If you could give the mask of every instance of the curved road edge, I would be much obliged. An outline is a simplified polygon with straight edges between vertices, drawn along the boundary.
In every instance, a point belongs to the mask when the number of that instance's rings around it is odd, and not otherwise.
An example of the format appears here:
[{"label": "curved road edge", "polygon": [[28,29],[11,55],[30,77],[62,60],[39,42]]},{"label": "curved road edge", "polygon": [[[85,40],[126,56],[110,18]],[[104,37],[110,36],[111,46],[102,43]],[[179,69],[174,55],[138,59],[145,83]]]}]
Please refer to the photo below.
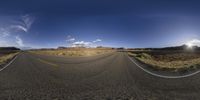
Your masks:
[{"label": "curved road edge", "polygon": [[6,64],[5,65],[3,68],[0,68],[0,72],[4,70],[5,69],[10,65],[17,59],[20,54],[21,53],[17,54],[14,58],[11,58],[13,59]]},{"label": "curved road edge", "polygon": [[127,55],[128,57],[131,62],[132,62],[139,68],[145,72],[153,76],[159,77],[162,78],[172,79],[183,78],[192,76],[197,74],[200,73],[200,70],[196,71],[195,72],[183,75],[171,76],[173,75],[164,75],[155,73],[150,71],[146,69],[134,60],[132,57],[128,56],[128,53]]}]

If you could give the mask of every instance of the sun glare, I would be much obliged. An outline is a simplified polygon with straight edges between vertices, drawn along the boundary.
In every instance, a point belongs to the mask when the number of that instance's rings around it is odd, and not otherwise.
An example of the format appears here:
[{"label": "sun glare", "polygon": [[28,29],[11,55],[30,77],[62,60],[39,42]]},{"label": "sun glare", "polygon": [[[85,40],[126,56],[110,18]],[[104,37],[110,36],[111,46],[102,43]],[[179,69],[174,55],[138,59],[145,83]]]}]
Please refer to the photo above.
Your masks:
[{"label": "sun glare", "polygon": [[192,48],[194,46],[199,46],[200,44],[200,40],[196,39],[194,39],[192,40],[187,42],[186,44],[188,48]]},{"label": "sun glare", "polygon": [[188,48],[192,48],[193,46],[193,44],[192,43],[188,43],[186,44]]}]

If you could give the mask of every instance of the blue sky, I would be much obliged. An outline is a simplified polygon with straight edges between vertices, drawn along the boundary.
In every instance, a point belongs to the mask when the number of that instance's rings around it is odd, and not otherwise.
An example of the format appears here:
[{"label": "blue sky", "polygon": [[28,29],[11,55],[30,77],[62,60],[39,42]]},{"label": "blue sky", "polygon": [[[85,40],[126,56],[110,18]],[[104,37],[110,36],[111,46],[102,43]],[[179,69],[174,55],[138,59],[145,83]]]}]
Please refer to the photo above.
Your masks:
[{"label": "blue sky", "polygon": [[82,45],[90,47],[100,46],[121,47],[131,47],[135,48],[142,47],[156,47],[175,46],[190,42],[191,41],[196,43],[193,44],[199,45],[199,41],[200,37],[200,2],[193,0],[122,0],[50,0],[12,0],[0,0],[0,46],[11,46],[22,47],[43,48],[47,47],[49,48],[61,46],[77,46]]}]

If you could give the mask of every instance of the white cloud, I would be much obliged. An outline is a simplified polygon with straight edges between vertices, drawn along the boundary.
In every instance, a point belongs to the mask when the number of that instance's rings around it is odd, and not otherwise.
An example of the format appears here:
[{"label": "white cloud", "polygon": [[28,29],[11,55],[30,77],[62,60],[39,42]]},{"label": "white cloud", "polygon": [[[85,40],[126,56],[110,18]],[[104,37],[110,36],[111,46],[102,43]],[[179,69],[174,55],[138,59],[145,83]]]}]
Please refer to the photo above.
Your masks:
[{"label": "white cloud", "polygon": [[11,45],[7,43],[8,42],[4,40],[0,40],[0,47],[6,47]]},{"label": "white cloud", "polygon": [[30,15],[26,14],[28,15],[22,16],[22,21],[23,19],[24,25],[28,28],[30,28],[32,25],[35,19],[36,18],[34,18]]},{"label": "white cloud", "polygon": [[71,38],[71,39],[68,40],[70,41],[75,41],[75,38]]},{"label": "white cloud", "polygon": [[187,42],[186,45],[191,46],[200,46],[200,40],[198,39],[194,39],[192,40]]},{"label": "white cloud", "polygon": [[103,41],[101,39],[97,39],[93,41],[94,43]]},{"label": "white cloud", "polygon": [[21,31],[28,32],[28,29],[23,26],[19,25],[11,25],[10,28],[16,30],[17,31]]},{"label": "white cloud", "polygon": [[18,20],[14,19],[10,19],[10,21],[7,21],[9,22],[1,27],[0,28],[0,46],[12,46],[23,47],[25,46],[23,41],[18,35],[20,34],[16,32],[20,32],[21,34],[21,30],[22,31],[26,33],[29,32],[29,31],[31,27],[34,22],[34,17],[30,16],[32,15],[26,14],[28,15],[20,16],[16,19]]},{"label": "white cloud", "polygon": [[7,30],[3,28],[0,28],[0,37],[6,37],[10,35],[10,32]]},{"label": "white cloud", "polygon": [[76,39],[70,35],[68,35],[66,41],[67,42],[69,47],[95,47],[95,43],[103,41],[101,39],[97,39],[93,41],[79,41],[81,40],[77,41],[79,40],[76,41]]},{"label": "white cloud", "polygon": [[81,41],[77,41],[73,43],[72,42],[72,47],[91,47],[89,46],[93,43],[89,42]]},{"label": "white cloud", "polygon": [[68,35],[66,40],[67,42],[71,42],[75,41],[75,38],[70,35]]},{"label": "white cloud", "polygon": [[11,35],[10,36],[10,32],[6,30],[5,31],[2,27],[0,30],[0,47],[5,47],[12,46],[21,47],[25,46],[23,41],[19,36]]},{"label": "white cloud", "polygon": [[14,37],[16,38],[16,42],[18,46],[23,47],[25,46],[22,39],[18,36]]},{"label": "white cloud", "polygon": [[14,46],[19,47],[17,43],[16,42],[16,38],[14,36],[14,39],[9,37],[9,38],[0,37],[0,47],[7,47]]},{"label": "white cloud", "polygon": [[75,41],[75,38],[71,38],[66,40],[67,42],[71,42]]},{"label": "white cloud", "polygon": [[10,26],[10,29],[18,31],[23,31],[27,33],[30,29],[32,25],[33,24],[35,19],[31,16],[27,14],[28,15],[25,15],[19,18],[19,21],[15,21],[15,23],[14,24]]}]

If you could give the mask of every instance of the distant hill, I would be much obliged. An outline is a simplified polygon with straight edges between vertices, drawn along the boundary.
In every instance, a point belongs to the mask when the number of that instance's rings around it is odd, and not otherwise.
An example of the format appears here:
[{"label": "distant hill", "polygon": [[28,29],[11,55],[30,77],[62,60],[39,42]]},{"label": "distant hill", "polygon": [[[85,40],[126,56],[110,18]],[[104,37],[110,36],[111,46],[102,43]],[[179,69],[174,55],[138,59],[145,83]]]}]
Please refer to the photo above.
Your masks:
[{"label": "distant hill", "polygon": [[[169,47],[159,48],[130,48],[127,50],[182,50],[189,49],[187,45],[184,45],[180,46]],[[193,45],[192,50],[200,50],[200,47],[196,46],[194,46]]]},{"label": "distant hill", "polygon": [[[83,47],[65,47],[61,46],[56,49],[87,49],[89,48]],[[108,47],[98,46],[96,47],[92,47],[89,49],[96,49],[94,48],[99,49],[114,49],[116,48]]]},{"label": "distant hill", "polygon": [[19,48],[13,47],[0,47],[0,50],[21,50]]},{"label": "distant hill", "polygon": [[19,49],[24,50],[29,50],[33,48],[29,47],[22,47]]},{"label": "distant hill", "polygon": [[[188,48],[187,45],[181,45],[183,46],[178,46],[170,47],[158,48],[152,48],[152,50],[184,50]],[[194,47],[195,47],[195,46],[194,45]]]}]

